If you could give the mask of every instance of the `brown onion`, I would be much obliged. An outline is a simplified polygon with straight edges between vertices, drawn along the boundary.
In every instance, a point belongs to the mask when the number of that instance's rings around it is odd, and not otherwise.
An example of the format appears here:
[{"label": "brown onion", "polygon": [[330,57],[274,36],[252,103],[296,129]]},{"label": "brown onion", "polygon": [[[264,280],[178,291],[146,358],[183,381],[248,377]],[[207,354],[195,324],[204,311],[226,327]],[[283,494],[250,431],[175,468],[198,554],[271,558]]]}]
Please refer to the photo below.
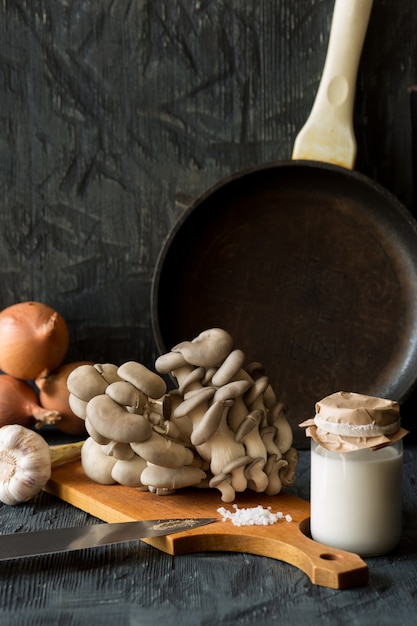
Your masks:
[{"label": "brown onion", "polygon": [[38,396],[35,390],[28,382],[18,379],[3,373],[0,377],[0,426],[15,424],[27,427],[35,426],[39,428],[45,424],[54,424],[60,420],[60,413],[56,410],[45,409],[38,404]]},{"label": "brown onion", "polygon": [[35,380],[36,384],[39,389],[39,401],[42,407],[52,409],[58,410],[61,416],[61,420],[55,424],[56,428],[69,434],[86,435],[86,431],[84,422],[81,418],[74,414],[69,405],[69,391],[67,387],[67,379],[70,373],[79,366],[84,365],[94,365],[93,361],[78,361],[61,365],[54,371],[50,373],[46,372],[42,373]]},{"label": "brown onion", "polygon": [[51,371],[57,368],[62,362],[67,352],[69,344],[69,333],[65,320],[54,309],[40,302],[28,301],[9,306],[0,312],[0,369],[4,372],[17,378],[31,380],[36,378],[44,370]]}]

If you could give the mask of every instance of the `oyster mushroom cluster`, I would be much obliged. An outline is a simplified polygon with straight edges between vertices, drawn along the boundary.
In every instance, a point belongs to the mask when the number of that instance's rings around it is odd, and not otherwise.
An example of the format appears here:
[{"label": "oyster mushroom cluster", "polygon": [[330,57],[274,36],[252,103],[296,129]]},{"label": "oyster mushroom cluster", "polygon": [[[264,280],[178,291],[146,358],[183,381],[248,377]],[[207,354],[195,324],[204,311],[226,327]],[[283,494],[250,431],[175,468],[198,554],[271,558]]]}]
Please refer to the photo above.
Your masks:
[{"label": "oyster mushroom cluster", "polygon": [[[185,487],[205,487],[219,489],[223,502],[233,502],[237,493],[248,489],[273,495],[294,482],[298,453],[292,446],[293,436],[285,405],[277,399],[261,364],[252,362],[245,366],[245,354],[234,346],[233,338],[224,329],[214,328],[205,331],[191,341],[183,341],[155,361],[156,374],[138,362],[128,362],[118,367],[112,364],[82,365],[71,373],[67,382],[72,410],[84,420],[89,436],[82,449],[82,464],[84,472],[90,479],[103,484],[118,483],[164,495]],[[168,392],[163,376],[170,373],[177,382],[177,388]]]}]

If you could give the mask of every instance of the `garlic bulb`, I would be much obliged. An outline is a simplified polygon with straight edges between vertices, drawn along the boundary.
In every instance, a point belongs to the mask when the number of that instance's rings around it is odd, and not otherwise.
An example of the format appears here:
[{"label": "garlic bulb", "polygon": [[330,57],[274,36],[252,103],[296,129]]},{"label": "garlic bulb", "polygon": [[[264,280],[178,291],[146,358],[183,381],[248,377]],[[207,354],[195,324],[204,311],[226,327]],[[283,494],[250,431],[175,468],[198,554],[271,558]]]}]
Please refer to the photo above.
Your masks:
[{"label": "garlic bulb", "polygon": [[48,481],[51,475],[51,454],[49,446],[42,436],[20,425],[14,424],[0,427],[0,501],[5,504],[12,505],[27,501],[36,495]]}]

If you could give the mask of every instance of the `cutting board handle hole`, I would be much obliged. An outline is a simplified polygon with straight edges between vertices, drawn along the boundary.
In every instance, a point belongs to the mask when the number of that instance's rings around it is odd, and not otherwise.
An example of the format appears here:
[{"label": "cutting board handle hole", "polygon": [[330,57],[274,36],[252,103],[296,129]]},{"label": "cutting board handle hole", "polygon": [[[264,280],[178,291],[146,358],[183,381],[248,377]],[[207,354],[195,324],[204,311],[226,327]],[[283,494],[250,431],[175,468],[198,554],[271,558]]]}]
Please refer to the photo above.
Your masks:
[{"label": "cutting board handle hole", "polygon": [[335,553],[322,553],[324,554],[320,554],[320,558],[324,560],[331,561],[337,560],[341,558],[340,555],[339,555]]},{"label": "cutting board handle hole", "polygon": [[310,519],[309,517],[304,519],[299,523],[299,528],[302,534],[311,539],[310,524]]}]

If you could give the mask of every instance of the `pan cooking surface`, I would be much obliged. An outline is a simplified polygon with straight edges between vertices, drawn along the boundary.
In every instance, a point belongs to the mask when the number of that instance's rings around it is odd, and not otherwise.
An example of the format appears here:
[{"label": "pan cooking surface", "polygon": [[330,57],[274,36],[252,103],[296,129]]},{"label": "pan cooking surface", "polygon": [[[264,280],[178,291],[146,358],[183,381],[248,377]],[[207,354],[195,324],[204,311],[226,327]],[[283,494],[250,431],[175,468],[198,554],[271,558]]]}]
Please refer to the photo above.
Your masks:
[{"label": "pan cooking surface", "polygon": [[219,326],[232,333],[236,346],[244,350],[248,361],[261,361],[279,398],[287,401],[294,426],[314,413],[314,402],[338,390],[353,391],[401,400],[417,374],[417,234],[413,223],[403,208],[388,194],[359,175],[337,168],[291,162],[280,166],[258,169],[229,181],[192,206],[171,234],[160,256],[154,282],[153,301],[155,332],[160,352],[164,352],[180,341],[191,339],[208,327]]}]

